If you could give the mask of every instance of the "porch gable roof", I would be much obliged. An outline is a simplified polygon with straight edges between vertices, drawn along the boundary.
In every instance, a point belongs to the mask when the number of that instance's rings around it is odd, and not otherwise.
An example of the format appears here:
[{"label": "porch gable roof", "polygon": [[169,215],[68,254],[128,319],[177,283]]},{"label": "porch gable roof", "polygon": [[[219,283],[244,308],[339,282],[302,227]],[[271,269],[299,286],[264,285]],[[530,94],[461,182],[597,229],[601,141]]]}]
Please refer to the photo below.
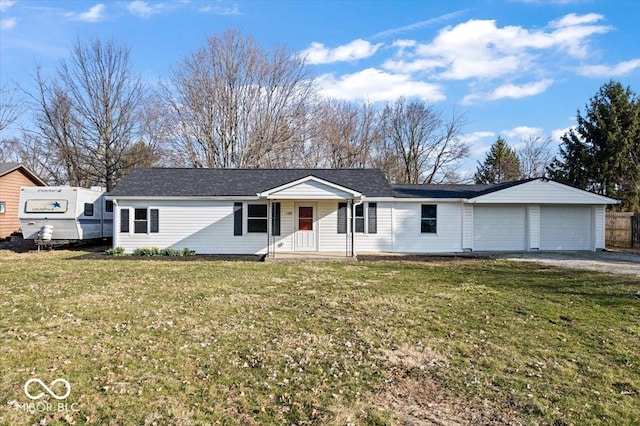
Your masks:
[{"label": "porch gable roof", "polygon": [[363,195],[359,192],[345,187],[319,178],[312,175],[310,175],[301,179],[278,186],[258,194],[259,197],[270,199],[360,199]]}]

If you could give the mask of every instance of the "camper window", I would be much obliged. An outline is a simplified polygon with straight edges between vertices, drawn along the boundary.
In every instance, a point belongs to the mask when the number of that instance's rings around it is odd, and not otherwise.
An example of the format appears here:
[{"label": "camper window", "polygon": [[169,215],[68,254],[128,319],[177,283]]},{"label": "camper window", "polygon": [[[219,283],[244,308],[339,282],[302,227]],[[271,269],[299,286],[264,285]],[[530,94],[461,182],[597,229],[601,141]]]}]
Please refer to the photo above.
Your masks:
[{"label": "camper window", "polygon": [[134,220],[134,233],[147,233],[147,209],[135,209]]},{"label": "camper window", "polygon": [[105,203],[105,211],[108,212],[113,212],[113,201],[111,200],[106,200]]},{"label": "camper window", "polygon": [[84,216],[93,216],[94,214],[94,205],[91,203],[85,203],[84,206]]},{"label": "camper window", "polygon": [[6,202],[2,201],[1,203],[0,201],[0,214],[4,214],[6,211]]}]

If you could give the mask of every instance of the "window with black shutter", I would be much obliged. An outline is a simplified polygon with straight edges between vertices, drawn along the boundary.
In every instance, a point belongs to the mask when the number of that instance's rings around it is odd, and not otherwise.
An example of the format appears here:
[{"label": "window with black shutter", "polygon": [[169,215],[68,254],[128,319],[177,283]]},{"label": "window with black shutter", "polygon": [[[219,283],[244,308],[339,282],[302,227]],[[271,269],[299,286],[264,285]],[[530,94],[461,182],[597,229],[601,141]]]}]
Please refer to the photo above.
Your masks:
[{"label": "window with black shutter", "polygon": [[338,203],[337,222],[337,232],[340,234],[346,234],[348,229],[347,212],[347,203]]},{"label": "window with black shutter", "polygon": [[355,232],[358,233],[363,233],[365,232],[364,225],[364,203],[363,205],[362,203],[355,206],[355,212],[354,216],[355,220]]},{"label": "window with black shutter", "polygon": [[134,233],[147,233],[148,225],[148,212],[146,208],[136,208],[134,211]]},{"label": "window with black shutter", "polygon": [[248,204],[247,209],[247,233],[267,233],[267,205],[261,204]]}]

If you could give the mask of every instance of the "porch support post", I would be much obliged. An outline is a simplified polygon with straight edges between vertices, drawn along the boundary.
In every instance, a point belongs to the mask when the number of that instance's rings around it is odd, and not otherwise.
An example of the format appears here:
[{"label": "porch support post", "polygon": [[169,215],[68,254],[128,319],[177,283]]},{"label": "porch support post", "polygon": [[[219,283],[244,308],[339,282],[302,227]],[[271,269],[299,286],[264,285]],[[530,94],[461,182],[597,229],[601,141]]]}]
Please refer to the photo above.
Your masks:
[{"label": "porch support post", "polygon": [[[272,218],[271,214],[272,202],[270,199],[267,199],[267,253],[267,257],[271,256],[272,254],[275,258],[275,253],[272,253],[271,246],[271,242],[272,226],[271,222]],[[274,249],[275,251],[275,246]]]},{"label": "porch support post", "polygon": [[351,257],[355,257],[355,236],[354,229],[355,225],[354,208],[354,201],[355,200],[351,199],[351,206],[350,210],[351,220],[350,234],[351,242],[351,254],[350,252]]}]

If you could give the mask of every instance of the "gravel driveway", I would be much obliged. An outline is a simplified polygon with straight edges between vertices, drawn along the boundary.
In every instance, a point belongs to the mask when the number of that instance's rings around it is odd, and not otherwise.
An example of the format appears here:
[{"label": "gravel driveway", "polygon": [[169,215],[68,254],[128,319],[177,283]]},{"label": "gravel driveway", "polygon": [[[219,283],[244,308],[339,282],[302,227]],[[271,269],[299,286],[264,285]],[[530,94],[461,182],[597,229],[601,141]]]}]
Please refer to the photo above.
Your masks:
[{"label": "gravel driveway", "polygon": [[536,262],[556,266],[576,269],[580,269],[611,273],[640,275],[640,253],[609,251],[602,251],[598,252],[537,252],[517,253],[499,254],[495,257],[518,261]]}]

